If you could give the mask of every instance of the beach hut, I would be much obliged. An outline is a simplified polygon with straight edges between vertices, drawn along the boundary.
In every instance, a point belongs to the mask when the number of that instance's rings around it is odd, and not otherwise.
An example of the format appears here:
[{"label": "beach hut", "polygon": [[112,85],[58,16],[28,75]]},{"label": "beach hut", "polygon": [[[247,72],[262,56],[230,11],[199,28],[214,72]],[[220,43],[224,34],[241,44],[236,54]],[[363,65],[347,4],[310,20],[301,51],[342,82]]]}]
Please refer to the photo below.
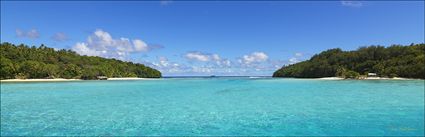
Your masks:
[{"label": "beach hut", "polygon": [[368,73],[368,77],[377,77],[377,74],[375,73]]},{"label": "beach hut", "polygon": [[100,80],[107,80],[109,78],[105,76],[97,76],[97,79]]}]

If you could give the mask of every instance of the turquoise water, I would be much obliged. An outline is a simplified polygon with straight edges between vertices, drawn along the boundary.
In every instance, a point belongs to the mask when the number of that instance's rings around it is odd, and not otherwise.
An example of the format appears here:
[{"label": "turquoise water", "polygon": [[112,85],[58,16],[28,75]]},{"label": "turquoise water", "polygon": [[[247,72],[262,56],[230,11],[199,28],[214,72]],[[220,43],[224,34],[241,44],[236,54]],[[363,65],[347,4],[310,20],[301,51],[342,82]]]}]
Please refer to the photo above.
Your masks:
[{"label": "turquoise water", "polygon": [[234,78],[177,78],[145,81],[91,81],[69,82],[33,83],[1,83],[1,135],[149,135],[310,135],[314,136],[323,135],[393,135],[424,136],[424,80],[365,80],[361,81],[351,80],[334,80],[264,79]]}]

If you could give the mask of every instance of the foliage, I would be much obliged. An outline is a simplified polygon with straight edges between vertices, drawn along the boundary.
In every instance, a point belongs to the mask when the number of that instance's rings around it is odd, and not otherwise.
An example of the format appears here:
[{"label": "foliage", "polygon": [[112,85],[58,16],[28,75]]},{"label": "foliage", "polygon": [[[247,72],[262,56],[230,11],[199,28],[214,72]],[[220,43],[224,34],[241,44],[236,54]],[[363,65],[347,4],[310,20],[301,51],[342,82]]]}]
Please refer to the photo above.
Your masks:
[{"label": "foliage", "polygon": [[360,77],[360,74],[357,72],[349,70],[349,71],[344,72],[342,77],[346,78],[347,80],[347,78],[350,79],[356,79]]},{"label": "foliage", "polygon": [[126,62],[114,59],[106,59],[101,57],[89,56],[82,56],[74,52],[74,51],[62,49],[57,51],[52,48],[49,48],[43,45],[39,47],[34,46],[30,47],[22,44],[16,45],[9,43],[2,43],[0,46],[0,79],[27,78],[71,78],[92,79],[96,79],[97,76],[118,77],[134,77],[157,78],[161,77],[161,73],[157,70],[151,68],[141,64],[130,62]]},{"label": "foliage", "polygon": [[[329,77],[338,76],[342,76],[344,72],[354,71],[359,74],[364,74],[368,72],[375,73],[382,77],[395,77],[418,78],[425,79],[425,44],[412,44],[407,46],[397,45],[393,45],[389,47],[377,46],[362,47],[354,51],[343,51],[338,48],[328,50],[313,56],[311,59],[291,65],[285,66],[273,73],[273,77],[286,77],[309,78]],[[350,72],[351,75],[355,73]]]}]

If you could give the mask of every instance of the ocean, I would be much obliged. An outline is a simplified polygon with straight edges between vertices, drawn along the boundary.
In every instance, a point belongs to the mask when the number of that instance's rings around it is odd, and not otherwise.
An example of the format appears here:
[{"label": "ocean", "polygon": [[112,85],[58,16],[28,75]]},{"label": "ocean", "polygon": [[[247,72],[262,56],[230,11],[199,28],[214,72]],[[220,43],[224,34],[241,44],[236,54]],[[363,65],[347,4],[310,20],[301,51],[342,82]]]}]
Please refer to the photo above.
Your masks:
[{"label": "ocean", "polygon": [[250,77],[215,77],[213,78],[166,78],[154,80],[104,81],[41,82],[11,83],[1,83],[1,136],[30,135],[47,135],[51,136],[70,135],[89,136],[93,135],[120,136],[138,135],[143,136],[165,135],[172,136],[243,136],[247,135],[264,136],[365,136],[424,136],[424,80],[330,80]]}]

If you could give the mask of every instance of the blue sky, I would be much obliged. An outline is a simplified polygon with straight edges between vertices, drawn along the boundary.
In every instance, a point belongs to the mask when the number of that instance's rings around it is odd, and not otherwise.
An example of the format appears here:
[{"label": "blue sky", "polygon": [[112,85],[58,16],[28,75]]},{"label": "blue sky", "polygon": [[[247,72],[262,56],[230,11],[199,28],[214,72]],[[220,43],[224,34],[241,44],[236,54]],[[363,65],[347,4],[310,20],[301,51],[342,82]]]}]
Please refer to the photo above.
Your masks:
[{"label": "blue sky", "polygon": [[55,2],[51,1],[37,2],[21,2],[1,1],[1,42],[22,43],[30,45],[39,45],[43,43],[50,47],[71,49],[81,54],[107,57],[142,63],[161,70],[164,76],[183,75],[271,75],[273,71],[285,64],[289,64],[308,59],[313,55],[327,49],[340,47],[345,50],[353,50],[361,46],[420,43],[424,43],[424,1],[397,2],[375,1],[327,1],[315,2],[311,1],[299,2],[288,1],[248,2],[241,1],[225,2],[161,1],[140,2],[136,1],[120,2]]}]

